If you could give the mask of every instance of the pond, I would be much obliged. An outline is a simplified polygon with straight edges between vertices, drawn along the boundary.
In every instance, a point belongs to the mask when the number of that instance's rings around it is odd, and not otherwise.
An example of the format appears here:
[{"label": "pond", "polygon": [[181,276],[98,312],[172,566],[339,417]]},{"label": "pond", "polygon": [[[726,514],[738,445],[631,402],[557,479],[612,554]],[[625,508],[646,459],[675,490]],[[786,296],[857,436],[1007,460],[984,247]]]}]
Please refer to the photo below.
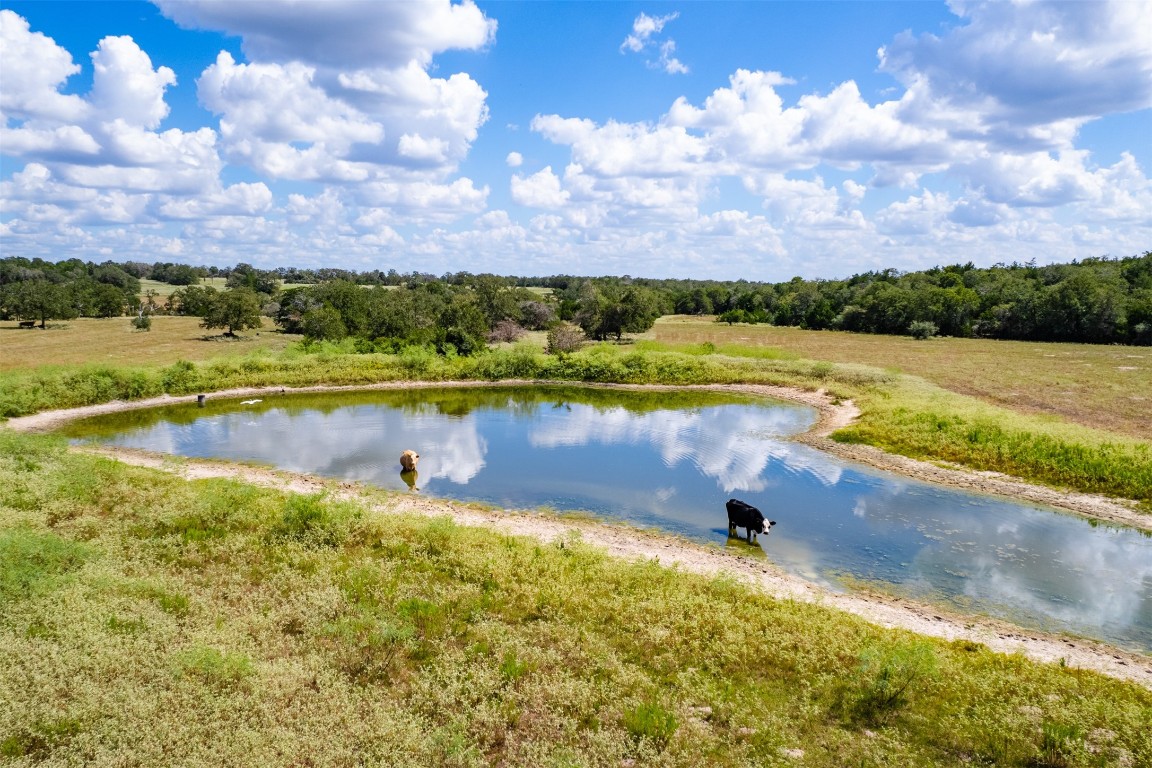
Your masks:
[{"label": "pond", "polygon": [[[285,469],[504,507],[580,511],[738,548],[750,556],[764,556],[792,573],[840,589],[857,580],[902,595],[1045,630],[1069,632],[1145,652],[1152,651],[1152,537],[1130,529],[1111,528],[1049,509],[940,487],[857,466],[787,439],[811,426],[817,413],[804,406],[730,394],[567,387],[471,387],[267,396],[254,403],[209,398],[203,409],[192,404],[106,415],[74,423],[64,431],[74,438],[179,455],[259,462]],[[779,524],[754,547],[728,538],[724,502],[734,496],[760,508]],[[398,455],[407,448],[422,455],[416,475],[401,475]]]}]

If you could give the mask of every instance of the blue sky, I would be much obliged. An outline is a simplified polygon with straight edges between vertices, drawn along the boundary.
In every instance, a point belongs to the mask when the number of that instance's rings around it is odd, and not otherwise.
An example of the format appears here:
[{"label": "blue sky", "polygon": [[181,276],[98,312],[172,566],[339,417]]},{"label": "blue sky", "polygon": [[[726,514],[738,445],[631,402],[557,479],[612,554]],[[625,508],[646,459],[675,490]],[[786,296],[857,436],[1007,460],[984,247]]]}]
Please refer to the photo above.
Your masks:
[{"label": "blue sky", "polygon": [[0,2],[0,246],[6,256],[306,266],[530,275],[575,274],[770,280],[841,277],[871,269],[915,270],[948,263],[1049,262],[1140,253],[1152,248],[1152,2],[914,2],[379,2],[331,0],[160,0],[156,2]]}]

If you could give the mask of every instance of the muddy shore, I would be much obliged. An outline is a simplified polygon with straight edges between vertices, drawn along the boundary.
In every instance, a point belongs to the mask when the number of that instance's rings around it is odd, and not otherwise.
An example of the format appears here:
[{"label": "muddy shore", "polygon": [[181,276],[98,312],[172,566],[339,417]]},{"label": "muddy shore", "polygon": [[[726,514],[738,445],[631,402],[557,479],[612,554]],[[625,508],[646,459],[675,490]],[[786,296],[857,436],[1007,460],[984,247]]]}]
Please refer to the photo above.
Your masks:
[{"label": "muddy shore", "polygon": [[[1088,669],[1152,688],[1152,657],[1116,649],[1101,643],[1026,630],[998,620],[954,614],[942,609],[880,594],[835,592],[784,572],[767,562],[731,554],[719,548],[617,525],[507,510],[480,511],[472,506],[413,494],[383,493],[356,485],[307,475],[236,465],[225,462],[182,459],[140,451],[105,448],[79,448],[128,463],[172,472],[188,478],[234,477],[254,484],[308,493],[323,491],[358,500],[380,514],[410,513],[450,517],[462,525],[476,525],[547,541],[576,537],[617,557],[652,560],[687,571],[705,574],[727,573],[778,598],[816,602],[855,614],[881,626],[898,627],[942,639],[978,641],[996,652],[1022,654],[1034,660]],[[823,393],[759,385],[699,387],[801,402],[817,409],[820,418],[810,430],[794,439],[844,459],[925,481],[1047,505],[1105,522],[1152,530],[1152,517],[1114,500],[1087,494],[1063,492],[994,473],[979,472],[907,459],[866,446],[838,444],[827,436],[852,422],[860,413],[851,402],[835,403]],[[196,396],[164,397],[40,413],[7,421],[7,428],[33,432],[51,431],[71,420],[104,413],[196,401]],[[249,388],[213,393],[212,398],[261,396],[339,390],[463,386],[484,386],[473,382],[392,382],[365,387]],[[505,385],[537,382],[498,382]]]}]

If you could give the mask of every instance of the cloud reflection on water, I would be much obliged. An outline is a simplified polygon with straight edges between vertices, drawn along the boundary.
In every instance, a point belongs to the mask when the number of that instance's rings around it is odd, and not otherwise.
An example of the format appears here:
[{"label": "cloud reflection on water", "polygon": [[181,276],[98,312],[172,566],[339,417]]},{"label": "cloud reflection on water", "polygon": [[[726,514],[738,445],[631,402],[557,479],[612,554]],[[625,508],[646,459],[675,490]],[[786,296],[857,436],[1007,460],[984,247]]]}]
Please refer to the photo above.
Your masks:
[{"label": "cloud reflection on water", "polygon": [[563,420],[552,420],[533,425],[529,432],[529,443],[533,448],[549,449],[591,445],[652,445],[668,469],[688,462],[705,476],[715,479],[725,494],[740,491],[763,491],[773,480],[765,468],[774,460],[794,471],[807,471],[829,486],[839,481],[842,467],[832,460],[821,459],[821,454],[797,449],[796,445],[785,441],[787,436],[803,430],[812,420],[807,409],[724,406],[695,410],[673,410],[639,413],[620,407],[606,409],[574,404]]},{"label": "cloud reflection on water", "polygon": [[858,499],[853,512],[874,523],[898,529],[916,528],[928,541],[913,556],[905,581],[919,583],[938,594],[956,594],[979,606],[1012,606],[1014,611],[1045,624],[1074,628],[1135,627],[1152,615],[1152,562],[1148,540],[1130,531],[1094,527],[1083,519],[986,497],[972,496],[966,504],[929,486],[888,483],[882,489]]}]

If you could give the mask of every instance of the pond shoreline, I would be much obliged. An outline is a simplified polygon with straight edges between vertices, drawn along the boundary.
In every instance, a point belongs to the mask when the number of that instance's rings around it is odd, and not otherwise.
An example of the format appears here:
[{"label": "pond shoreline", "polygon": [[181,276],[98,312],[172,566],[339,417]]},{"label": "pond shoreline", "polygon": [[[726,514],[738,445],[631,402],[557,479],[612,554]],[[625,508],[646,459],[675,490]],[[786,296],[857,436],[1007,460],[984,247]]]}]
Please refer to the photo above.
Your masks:
[{"label": "pond shoreline", "polygon": [[[302,493],[326,492],[360,502],[377,513],[413,513],[429,516],[446,516],[463,525],[481,526],[545,541],[566,540],[574,536],[617,557],[656,561],[688,571],[709,575],[728,574],[775,597],[819,603],[854,614],[884,627],[897,627],[942,639],[976,641],[999,653],[1020,653],[1034,660],[1087,669],[1152,688],[1152,657],[1112,647],[1100,642],[1038,632],[984,616],[967,616],[903,598],[857,590],[843,594],[791,575],[764,560],[744,556],[663,533],[655,533],[621,525],[509,510],[480,510],[477,505],[389,491],[304,474],[233,464],[228,462],[190,459],[131,449],[84,446],[73,448],[127,463],[171,472],[187,478],[230,477],[254,484]],[[816,408],[820,417],[809,430],[793,439],[849,460],[923,480],[1060,507],[1088,517],[1152,530],[1152,520],[1111,500],[1082,494],[1067,494],[1001,476],[939,466],[891,455],[870,447],[835,443],[828,435],[853,421],[860,413],[850,401],[836,403],[823,393],[762,385],[671,386],[578,384],[582,386],[643,390],[663,389],[724,391],[798,402]],[[99,414],[197,401],[193,395],[113,403],[43,413],[9,420],[7,426],[18,431],[47,432],[75,419]],[[385,389],[566,384],[561,382],[507,381],[503,382],[392,382],[370,386],[234,389],[211,394],[213,398],[287,395],[296,393]]]},{"label": "pond shoreline", "polygon": [[[861,413],[852,401],[835,401],[822,390],[813,391],[769,385],[632,385],[526,380],[505,380],[494,382],[460,381],[437,382],[411,381],[342,386],[276,387],[237,388],[206,394],[212,398],[223,398],[349,391],[508,386],[574,386],[642,391],[665,390],[699,390],[737,393],[801,403],[815,408],[819,415],[817,422],[805,432],[789,438],[842,459],[926,482],[1049,506],[1090,519],[1152,532],[1152,515],[1140,512],[1135,504],[1104,496],[1051,488],[999,473],[974,470],[962,466],[918,460],[889,453],[871,446],[835,442],[829,436],[834,432],[851,424]],[[163,396],[136,401],[114,401],[97,405],[51,411],[10,419],[5,425],[18,431],[49,432],[73,420],[108,413],[195,402],[199,395]]]}]

